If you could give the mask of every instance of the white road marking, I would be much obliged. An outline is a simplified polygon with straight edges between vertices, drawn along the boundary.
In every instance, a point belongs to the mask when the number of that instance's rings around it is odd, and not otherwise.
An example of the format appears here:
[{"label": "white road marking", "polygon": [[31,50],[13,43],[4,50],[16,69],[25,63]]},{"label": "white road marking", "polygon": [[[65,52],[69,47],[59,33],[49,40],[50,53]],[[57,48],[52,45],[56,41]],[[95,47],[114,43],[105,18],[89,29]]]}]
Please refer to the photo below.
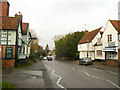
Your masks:
[{"label": "white road marking", "polygon": [[75,70],[74,66],[73,69],[74,70]]},{"label": "white road marking", "polygon": [[[95,76],[91,75],[87,72],[78,70],[75,71],[77,71],[85,73],[87,76],[99,79],[106,81],[109,83],[110,83],[115,86],[115,87],[120,88],[120,87],[111,81],[107,79],[102,78]],[[73,69],[75,70],[74,67]],[[114,74],[115,74],[115,73],[114,72]]]},{"label": "white road marking", "polygon": [[118,88],[120,88],[119,86],[109,80],[106,79],[108,82],[112,84]]},{"label": "white road marking", "polygon": [[56,83],[58,86],[66,90],[68,90],[66,88],[59,84],[59,82],[60,82],[62,78],[56,74],[55,75],[54,69],[52,73],[52,74],[57,77],[59,78],[57,82]]},{"label": "white road marking", "polygon": [[53,75],[59,78],[57,82],[56,83],[58,86],[66,90],[68,90],[66,88],[59,84],[59,82],[60,82],[62,78],[56,74],[55,74],[54,70],[52,70],[52,68],[48,66],[45,64],[44,64],[48,69],[52,71],[52,73]]},{"label": "white road marking", "polygon": [[82,71],[90,77],[91,75],[88,73],[84,71]]},{"label": "white road marking", "polygon": [[118,74],[111,71],[108,71],[113,74],[118,75]]}]

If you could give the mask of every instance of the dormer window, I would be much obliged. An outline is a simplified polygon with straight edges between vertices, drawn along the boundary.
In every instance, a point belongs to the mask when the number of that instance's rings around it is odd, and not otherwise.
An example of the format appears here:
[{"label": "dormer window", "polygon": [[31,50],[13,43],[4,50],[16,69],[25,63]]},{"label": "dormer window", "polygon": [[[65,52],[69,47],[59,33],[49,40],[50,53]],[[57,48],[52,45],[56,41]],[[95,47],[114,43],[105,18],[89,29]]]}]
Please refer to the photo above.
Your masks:
[{"label": "dormer window", "polygon": [[109,35],[108,36],[108,42],[112,42],[112,34],[111,34]]},{"label": "dormer window", "polygon": [[101,38],[98,38],[97,44],[101,44]]}]

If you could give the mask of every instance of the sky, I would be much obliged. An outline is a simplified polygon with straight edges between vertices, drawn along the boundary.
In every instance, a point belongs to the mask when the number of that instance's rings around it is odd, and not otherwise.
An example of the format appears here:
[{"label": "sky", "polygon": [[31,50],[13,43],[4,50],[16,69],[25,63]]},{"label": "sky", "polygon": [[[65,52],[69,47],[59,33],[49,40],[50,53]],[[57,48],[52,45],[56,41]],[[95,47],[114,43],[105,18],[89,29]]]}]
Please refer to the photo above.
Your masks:
[{"label": "sky", "polygon": [[[27,22],[30,24],[29,28],[35,32],[36,32],[37,35],[39,40],[39,44],[45,48],[48,43],[50,50],[54,49],[54,44],[53,37],[57,35],[64,35],[73,32],[80,31],[84,31],[85,29],[85,28],[89,31],[94,30],[98,28],[103,26],[104,27],[106,26],[107,22],[109,19],[113,20],[117,20],[118,18],[118,1],[120,0],[8,0],[8,1],[10,4],[10,16],[14,16],[16,12],[17,13],[21,12],[23,16],[23,22]],[[86,28],[85,26],[86,23]]]}]

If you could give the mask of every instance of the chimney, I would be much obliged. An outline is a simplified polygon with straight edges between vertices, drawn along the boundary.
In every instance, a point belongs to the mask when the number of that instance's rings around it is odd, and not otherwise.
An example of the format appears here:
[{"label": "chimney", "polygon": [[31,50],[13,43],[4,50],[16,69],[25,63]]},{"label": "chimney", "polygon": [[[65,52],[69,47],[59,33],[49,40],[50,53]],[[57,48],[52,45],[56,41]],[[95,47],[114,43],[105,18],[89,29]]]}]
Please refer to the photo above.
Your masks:
[{"label": "chimney", "polygon": [[0,11],[1,16],[9,16],[9,7],[10,5],[8,1],[6,0],[0,0],[0,4],[2,7],[1,13]]}]

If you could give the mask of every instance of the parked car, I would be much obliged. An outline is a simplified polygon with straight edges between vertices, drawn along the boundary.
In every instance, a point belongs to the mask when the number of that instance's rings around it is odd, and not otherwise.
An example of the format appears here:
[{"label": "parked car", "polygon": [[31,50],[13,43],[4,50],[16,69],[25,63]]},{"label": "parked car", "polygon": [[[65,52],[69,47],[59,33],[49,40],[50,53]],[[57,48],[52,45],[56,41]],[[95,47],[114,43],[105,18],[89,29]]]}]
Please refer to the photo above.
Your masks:
[{"label": "parked car", "polygon": [[52,57],[50,56],[47,57],[48,61],[52,61]]},{"label": "parked car", "polygon": [[79,65],[92,65],[93,63],[91,58],[81,58],[79,61]]},{"label": "parked car", "polygon": [[45,60],[47,60],[47,57],[42,58]]}]

